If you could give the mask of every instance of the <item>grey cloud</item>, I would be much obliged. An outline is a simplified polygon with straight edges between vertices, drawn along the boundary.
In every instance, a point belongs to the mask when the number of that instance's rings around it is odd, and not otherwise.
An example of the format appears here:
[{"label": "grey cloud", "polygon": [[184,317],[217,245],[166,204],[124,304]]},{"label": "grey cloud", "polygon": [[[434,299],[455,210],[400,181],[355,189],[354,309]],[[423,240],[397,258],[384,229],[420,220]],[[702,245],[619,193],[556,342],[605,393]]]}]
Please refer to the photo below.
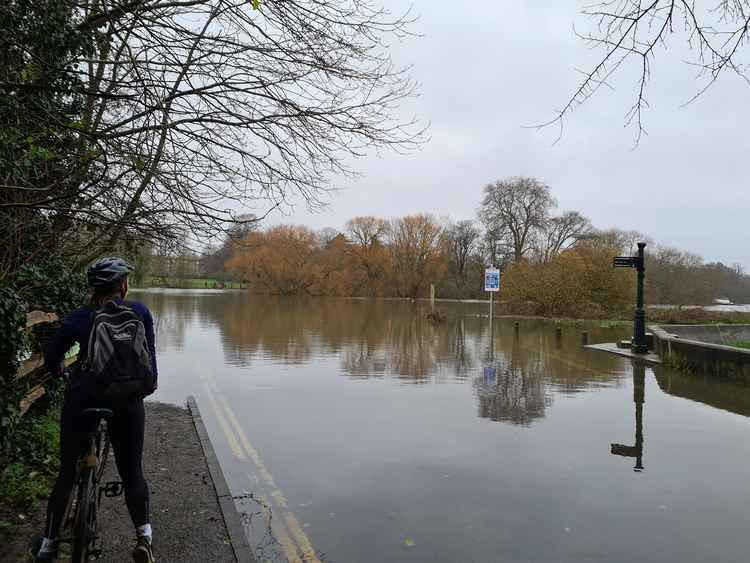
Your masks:
[{"label": "grey cloud", "polygon": [[[570,26],[586,27],[591,23],[577,15],[582,3],[570,0],[550,2],[493,1],[457,2],[417,0],[413,9],[422,16],[415,29],[424,36],[392,45],[395,62],[414,65],[413,75],[422,85],[422,95],[401,108],[405,117],[415,114],[430,125],[431,141],[411,155],[369,156],[355,163],[363,178],[334,182],[342,191],[331,196],[328,208],[312,215],[301,204],[287,216],[276,215],[273,222],[298,222],[316,227],[331,226],[339,228],[353,215],[372,214],[388,217],[424,211],[459,219],[473,217],[483,185],[497,178],[519,174],[537,176],[550,185],[562,209],[575,209],[590,217],[596,226],[640,230],[660,242],[701,254],[707,261],[740,262],[750,269],[750,257],[745,230],[750,202],[746,187],[746,161],[750,146],[745,126],[748,86],[728,76],[692,105],[679,107],[698,87],[693,70],[681,63],[690,53],[682,47],[659,55],[649,93],[651,108],[645,117],[649,134],[634,151],[635,130],[624,128],[624,116],[634,97],[635,69],[627,69],[612,83],[616,91],[605,90],[566,120],[562,140],[553,145],[557,129],[536,130],[523,127],[552,117],[571,94],[581,76],[575,71],[596,58],[574,35]],[[404,9],[405,2],[390,0],[385,4],[393,10]]]}]

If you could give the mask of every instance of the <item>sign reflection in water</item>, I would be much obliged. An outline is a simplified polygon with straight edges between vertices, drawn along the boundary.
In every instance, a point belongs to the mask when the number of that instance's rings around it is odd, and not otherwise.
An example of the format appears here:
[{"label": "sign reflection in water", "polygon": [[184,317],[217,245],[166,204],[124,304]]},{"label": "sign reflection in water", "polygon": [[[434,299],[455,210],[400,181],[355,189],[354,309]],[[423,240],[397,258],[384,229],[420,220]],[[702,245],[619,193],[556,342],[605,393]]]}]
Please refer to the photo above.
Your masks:
[{"label": "sign reflection in water", "polygon": [[635,461],[634,472],[640,472],[644,469],[642,460],[643,456],[644,439],[643,434],[643,405],[645,401],[645,365],[640,362],[633,362],[633,398],[635,406],[635,442],[634,446],[630,446],[614,443],[611,444],[611,454],[621,456],[635,458],[636,462]]}]

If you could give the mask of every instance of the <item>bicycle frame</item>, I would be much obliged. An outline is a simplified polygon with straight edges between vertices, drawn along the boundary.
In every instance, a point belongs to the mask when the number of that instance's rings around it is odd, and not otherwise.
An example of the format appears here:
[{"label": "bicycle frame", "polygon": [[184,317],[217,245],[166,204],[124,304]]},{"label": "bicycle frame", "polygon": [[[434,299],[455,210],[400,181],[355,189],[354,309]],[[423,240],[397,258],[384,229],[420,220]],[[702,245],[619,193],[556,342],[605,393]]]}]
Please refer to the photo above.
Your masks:
[{"label": "bicycle frame", "polygon": [[93,558],[99,558],[101,551],[97,546],[99,535],[97,529],[97,515],[102,493],[107,497],[118,496],[123,492],[122,482],[108,482],[104,486],[100,485],[105,468],[110,448],[109,436],[107,430],[106,419],[112,415],[111,411],[104,409],[91,409],[99,418],[96,428],[87,435],[88,448],[79,459],[74,488],[75,494],[71,493],[64,521],[64,527],[69,533],[69,537],[60,537],[60,541],[71,544],[72,558],[73,563],[83,563]]}]

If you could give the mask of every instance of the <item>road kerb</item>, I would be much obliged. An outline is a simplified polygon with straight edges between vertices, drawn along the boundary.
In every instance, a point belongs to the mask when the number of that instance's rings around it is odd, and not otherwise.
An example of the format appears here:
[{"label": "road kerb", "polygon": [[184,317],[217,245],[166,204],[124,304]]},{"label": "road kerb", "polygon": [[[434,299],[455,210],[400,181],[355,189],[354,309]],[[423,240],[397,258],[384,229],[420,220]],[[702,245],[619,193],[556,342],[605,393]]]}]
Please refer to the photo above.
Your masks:
[{"label": "road kerb", "polygon": [[191,395],[187,400],[187,405],[200,442],[219,503],[231,544],[237,563],[256,563],[251,546],[245,533],[233,499],[202,419],[195,398]]}]

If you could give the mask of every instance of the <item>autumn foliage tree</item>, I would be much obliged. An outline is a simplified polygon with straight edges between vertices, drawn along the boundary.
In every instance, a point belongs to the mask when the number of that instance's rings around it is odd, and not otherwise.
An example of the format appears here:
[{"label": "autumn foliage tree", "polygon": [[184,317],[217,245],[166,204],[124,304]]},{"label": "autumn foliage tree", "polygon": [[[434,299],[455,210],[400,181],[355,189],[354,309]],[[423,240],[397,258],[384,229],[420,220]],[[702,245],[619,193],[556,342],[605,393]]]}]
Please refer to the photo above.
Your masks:
[{"label": "autumn foliage tree", "polygon": [[424,294],[429,284],[436,281],[445,272],[445,264],[441,249],[442,227],[432,214],[419,214],[396,219],[392,221],[388,236],[393,286],[398,296],[416,298]]},{"label": "autumn foliage tree", "polygon": [[631,272],[612,268],[612,258],[620,249],[592,240],[561,253],[548,261],[535,263],[524,261],[512,264],[506,269],[503,282],[503,297],[514,310],[536,315],[598,318],[608,313],[623,313],[633,304],[635,278]]},{"label": "autumn foliage tree", "polygon": [[285,225],[249,233],[238,241],[232,239],[226,249],[233,253],[225,266],[234,278],[250,282],[253,291],[280,295],[301,294],[344,296],[426,298],[433,283],[439,298],[483,299],[482,277],[485,266],[494,263],[504,271],[499,305],[508,313],[597,318],[630,314],[635,296],[635,277],[632,271],[612,268],[613,256],[634,254],[637,241],[647,241],[646,300],[651,304],[704,305],[721,296],[740,302],[750,302],[750,278],[738,267],[731,268],[719,263],[706,265],[700,257],[657,244],[635,231],[594,229],[588,219],[574,210],[553,215],[554,201],[545,185],[534,179],[513,178],[486,186],[478,222],[467,220],[453,222],[425,213],[387,220],[372,216],[356,216],[346,223],[343,233],[329,227],[317,232],[306,227]]},{"label": "autumn foliage tree", "polygon": [[322,271],[317,259],[319,251],[316,233],[309,228],[301,226],[282,225],[270,228],[263,232],[252,232],[243,240],[243,244],[227,263],[227,267],[235,276],[250,282],[256,287],[271,293],[290,295],[308,293],[313,293],[322,276]]},{"label": "autumn foliage tree", "polygon": [[389,225],[387,221],[371,216],[360,216],[352,219],[346,223],[346,234],[349,242],[348,249],[353,266],[352,271],[352,290],[355,295],[382,295],[385,289],[384,284],[389,264],[389,258],[386,246],[386,240],[389,230]]},{"label": "autumn foliage tree", "polygon": [[348,296],[353,294],[352,280],[355,276],[350,256],[350,247],[345,236],[341,232],[330,238],[325,238],[319,241],[318,263],[319,267],[317,289],[323,295]]}]

